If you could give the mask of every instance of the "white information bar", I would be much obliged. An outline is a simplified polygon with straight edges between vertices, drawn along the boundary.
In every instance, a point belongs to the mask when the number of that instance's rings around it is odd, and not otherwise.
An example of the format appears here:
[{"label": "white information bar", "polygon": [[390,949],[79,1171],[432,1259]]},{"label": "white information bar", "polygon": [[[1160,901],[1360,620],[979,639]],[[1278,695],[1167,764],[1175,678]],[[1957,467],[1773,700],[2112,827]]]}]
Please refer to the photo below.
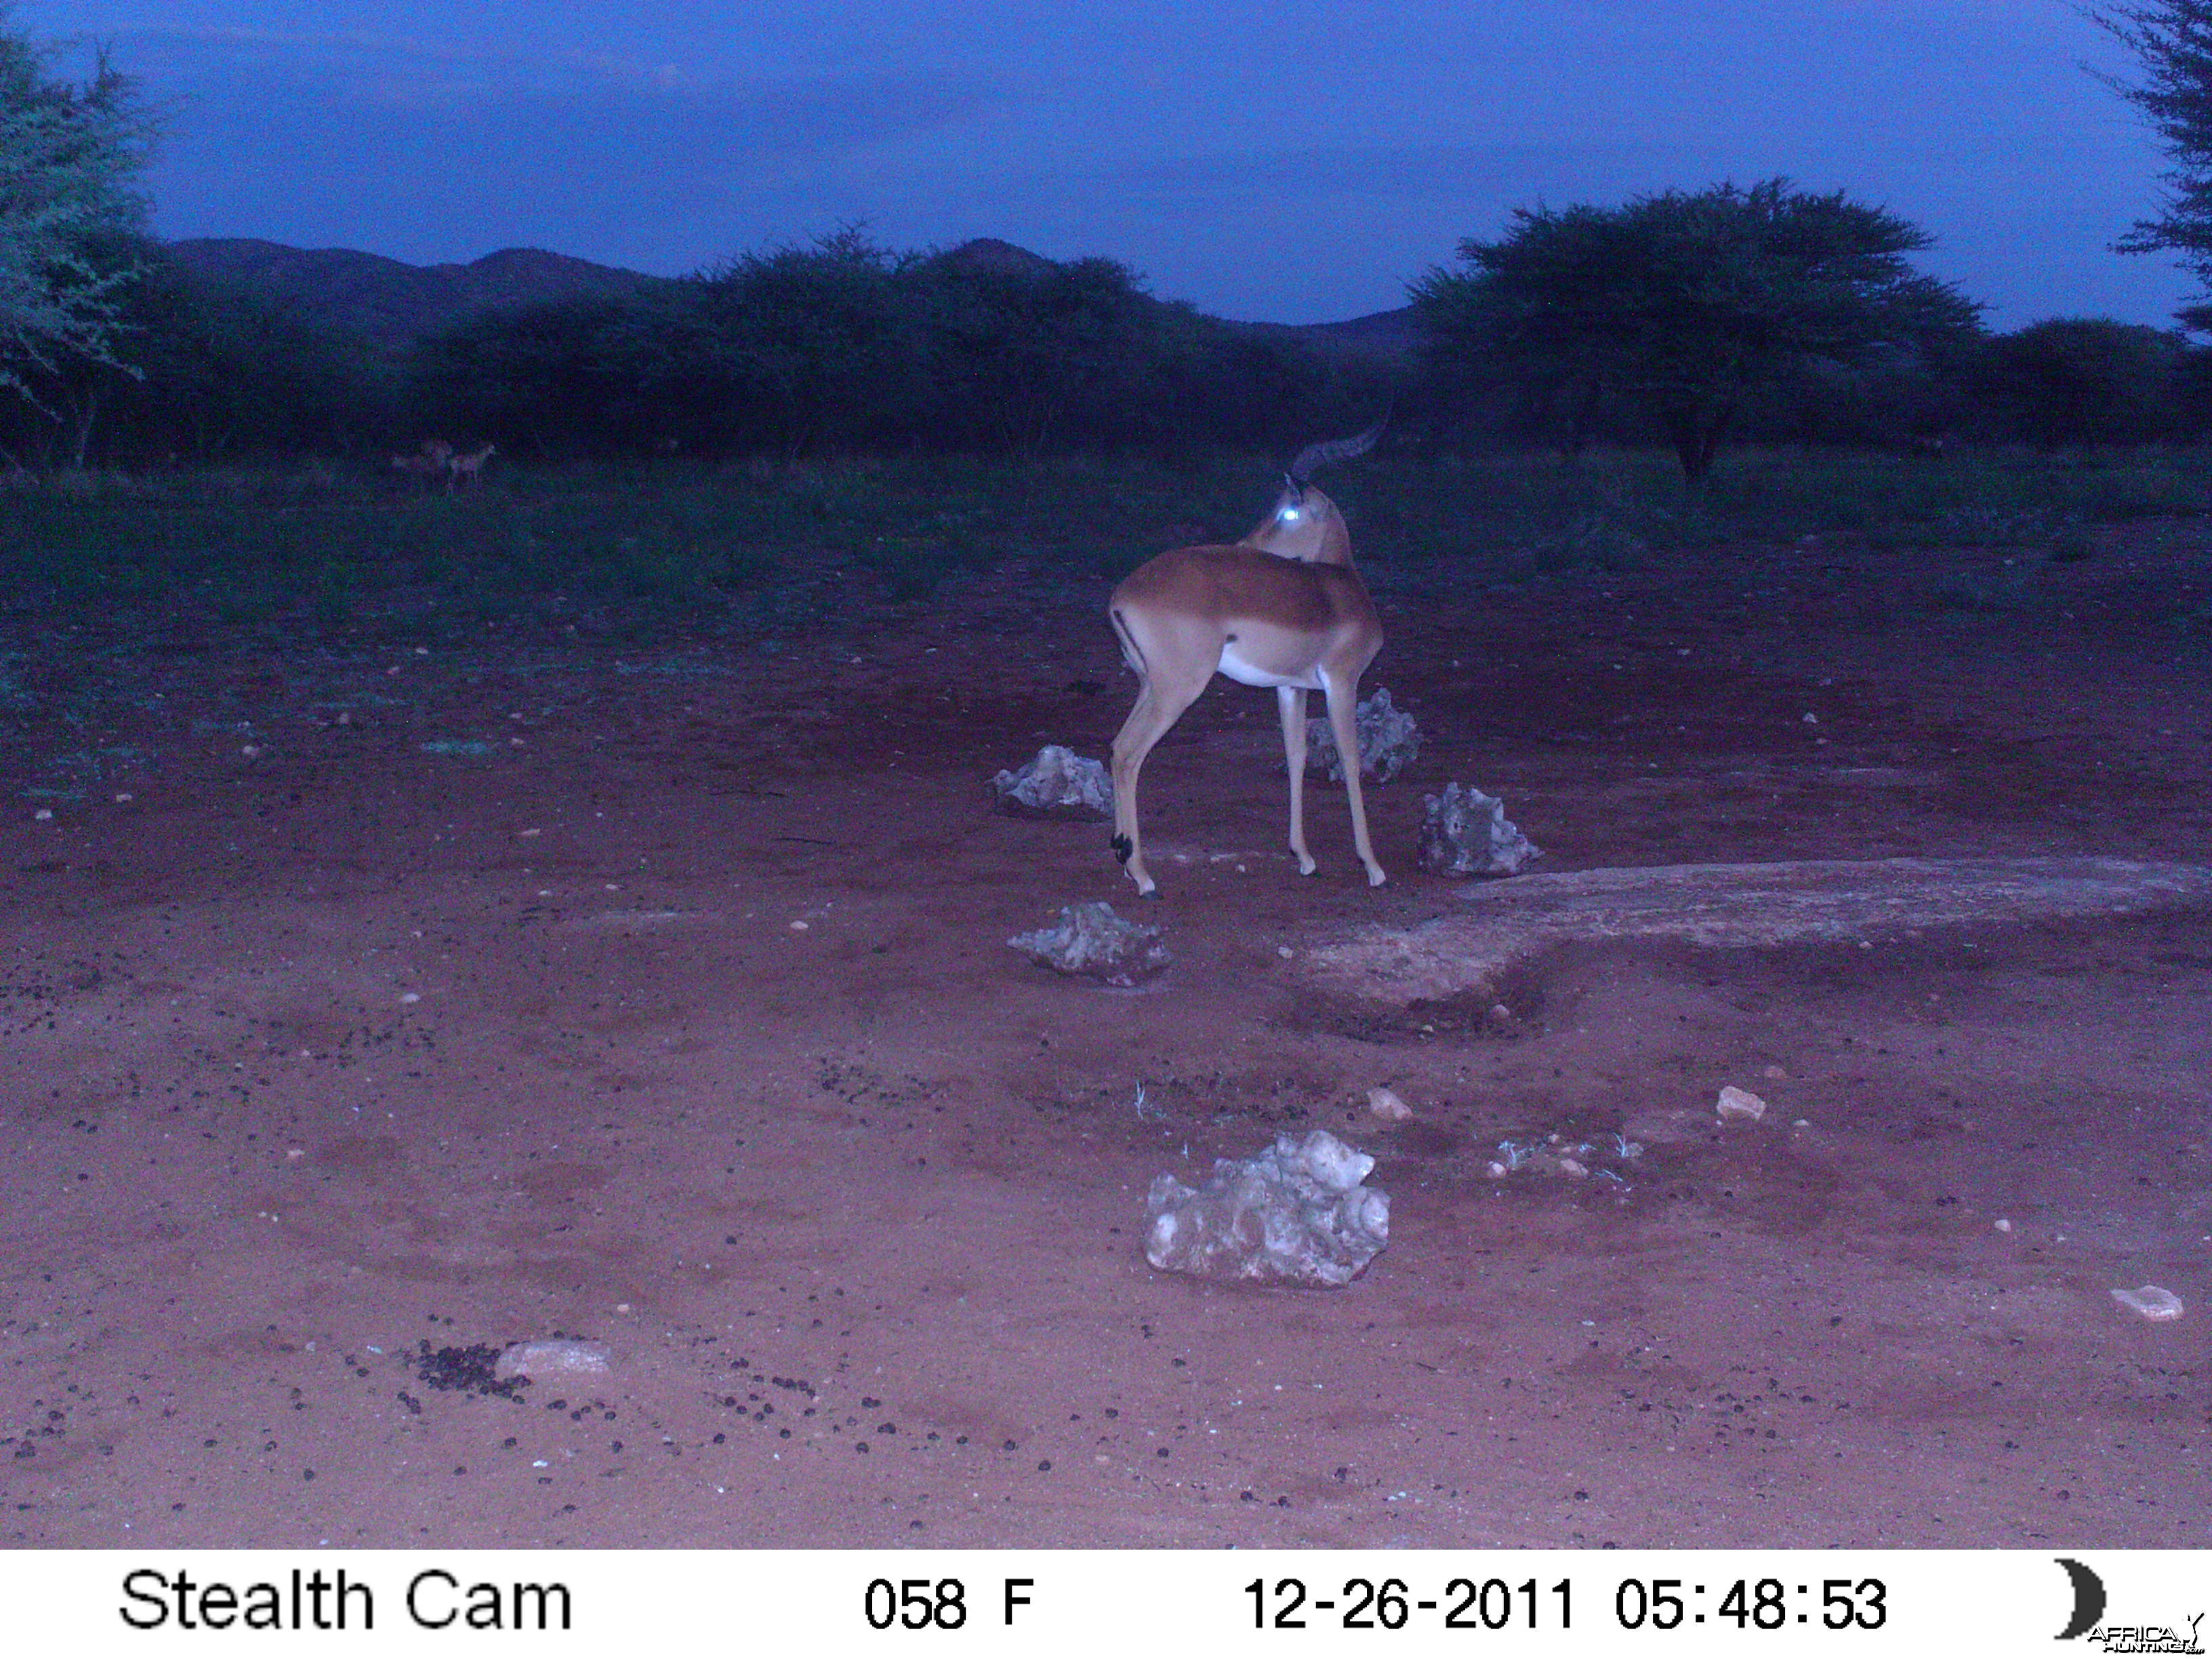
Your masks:
[{"label": "white information bar", "polygon": [[1841,1550],[1818,1552],[19,1552],[0,1558],[8,1652],[195,1652],[606,1653],[609,1643],[665,1642],[685,1655],[811,1650],[999,1654],[1078,1651],[1230,1653],[1442,1652],[1857,1654],[1929,1642],[1971,1659],[2006,1653],[2203,1653],[2212,1595],[2212,1553],[2080,1550],[2066,1553]]}]

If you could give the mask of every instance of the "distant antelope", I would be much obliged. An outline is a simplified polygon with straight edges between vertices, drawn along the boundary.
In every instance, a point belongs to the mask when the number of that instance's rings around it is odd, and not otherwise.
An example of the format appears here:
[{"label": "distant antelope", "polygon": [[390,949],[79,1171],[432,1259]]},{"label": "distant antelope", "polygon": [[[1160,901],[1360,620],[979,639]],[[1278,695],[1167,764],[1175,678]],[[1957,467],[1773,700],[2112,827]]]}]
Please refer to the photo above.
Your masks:
[{"label": "distant antelope", "polygon": [[1303,875],[1315,872],[1302,824],[1309,690],[1322,690],[1345,769],[1356,849],[1373,887],[1387,879],[1371,850],[1360,781],[1354,717],[1359,679],[1384,642],[1379,617],[1352,562],[1349,534],[1340,509],[1305,480],[1322,464],[1366,453],[1380,436],[1380,425],[1356,438],[1308,447],[1291,464],[1275,508],[1237,544],[1186,547],[1162,554],[1125,579],[1112,593],[1108,609],[1126,661],[1140,679],[1140,695],[1112,745],[1115,851],[1142,896],[1157,893],[1142,857],[1137,803],[1138,774],[1150,751],[1218,672],[1247,685],[1275,688],[1289,769],[1290,844]]},{"label": "distant antelope", "polygon": [[456,483],[473,487],[479,484],[484,462],[495,453],[495,445],[488,444],[471,453],[452,453],[447,459],[449,491]]},{"label": "distant antelope", "polygon": [[404,473],[423,479],[426,483],[441,477],[448,477],[453,447],[441,440],[431,439],[423,441],[417,453],[408,455],[395,455],[391,459],[393,468]]}]

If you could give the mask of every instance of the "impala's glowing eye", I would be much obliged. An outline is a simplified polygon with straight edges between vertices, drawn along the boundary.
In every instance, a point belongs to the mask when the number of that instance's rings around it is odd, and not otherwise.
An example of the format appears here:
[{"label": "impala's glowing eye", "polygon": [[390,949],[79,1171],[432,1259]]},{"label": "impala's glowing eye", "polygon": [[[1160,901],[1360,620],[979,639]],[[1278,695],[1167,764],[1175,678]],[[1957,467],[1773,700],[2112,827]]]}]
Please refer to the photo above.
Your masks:
[{"label": "impala's glowing eye", "polygon": [[1296,507],[1285,507],[1280,515],[1283,522],[1292,523],[1298,521],[1301,517],[1300,510]]}]

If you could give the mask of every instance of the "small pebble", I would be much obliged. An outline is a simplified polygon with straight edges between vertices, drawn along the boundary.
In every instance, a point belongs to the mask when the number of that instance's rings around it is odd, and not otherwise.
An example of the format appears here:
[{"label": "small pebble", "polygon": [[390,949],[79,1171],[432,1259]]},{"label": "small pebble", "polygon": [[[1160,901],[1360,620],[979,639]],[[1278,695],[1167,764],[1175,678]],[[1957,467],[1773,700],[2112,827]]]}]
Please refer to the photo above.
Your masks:
[{"label": "small pebble", "polygon": [[1995,1230],[2002,1233],[2009,1233],[2012,1230],[2012,1224],[2008,1218],[2000,1218],[1994,1222]]},{"label": "small pebble", "polygon": [[1389,1088],[1376,1087],[1367,1091],[1366,1100],[1369,1111],[1377,1118],[1389,1122],[1405,1121],[1413,1116],[1412,1109],[1403,1099]]},{"label": "small pebble", "polygon": [[2157,1322],[2177,1320],[2183,1316],[2184,1305],[2180,1298],[2171,1291],[2155,1285],[2147,1284],[2135,1290],[2114,1289],[2110,1292],[2115,1300],[2148,1320]]},{"label": "small pebble", "polygon": [[1740,1118],[1756,1121],[1763,1117],[1767,1104],[1761,1097],[1730,1085],[1721,1089],[1717,1103],[1717,1115],[1723,1120]]}]

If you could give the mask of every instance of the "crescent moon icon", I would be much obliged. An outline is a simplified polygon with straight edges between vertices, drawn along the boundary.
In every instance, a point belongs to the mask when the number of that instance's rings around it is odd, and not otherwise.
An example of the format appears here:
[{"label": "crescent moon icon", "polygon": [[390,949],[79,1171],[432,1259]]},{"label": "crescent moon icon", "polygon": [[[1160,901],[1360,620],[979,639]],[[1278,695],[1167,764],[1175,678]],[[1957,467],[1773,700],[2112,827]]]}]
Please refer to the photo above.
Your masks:
[{"label": "crescent moon icon", "polygon": [[2081,1562],[2064,1558],[2056,1558],[2069,1577],[2075,1601],[2072,1620],[2056,1639],[2075,1640],[2093,1628],[2103,1616],[2106,1603],[2106,1592],[2098,1574]]}]

